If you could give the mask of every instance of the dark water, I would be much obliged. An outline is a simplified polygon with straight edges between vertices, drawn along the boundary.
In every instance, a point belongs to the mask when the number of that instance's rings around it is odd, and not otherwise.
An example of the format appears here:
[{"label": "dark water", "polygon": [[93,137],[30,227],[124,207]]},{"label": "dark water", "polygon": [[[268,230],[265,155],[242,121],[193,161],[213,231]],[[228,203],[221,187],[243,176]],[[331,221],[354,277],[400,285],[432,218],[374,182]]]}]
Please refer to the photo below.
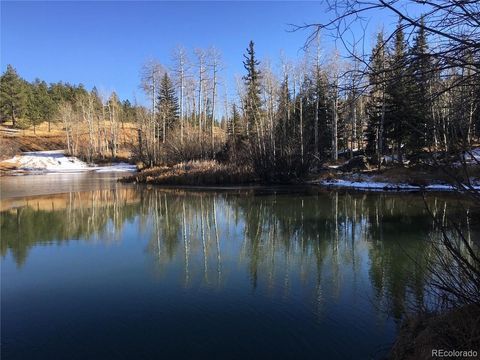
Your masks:
[{"label": "dark water", "polygon": [[[432,221],[421,196],[380,194],[324,192],[313,189],[277,190],[192,191],[128,186],[117,184],[104,176],[97,179],[86,177],[66,192],[61,191],[63,179],[45,183],[45,178],[23,180],[23,185],[9,189],[3,186],[1,209],[1,333],[2,359],[85,359],[268,358],[356,359],[382,358],[394,339],[398,323],[409,304],[423,299],[426,273],[421,261],[428,255],[428,239],[434,234]],[[452,201],[432,195],[427,200],[435,211],[445,211]],[[58,194],[17,197],[29,187],[39,193],[54,192]]]}]

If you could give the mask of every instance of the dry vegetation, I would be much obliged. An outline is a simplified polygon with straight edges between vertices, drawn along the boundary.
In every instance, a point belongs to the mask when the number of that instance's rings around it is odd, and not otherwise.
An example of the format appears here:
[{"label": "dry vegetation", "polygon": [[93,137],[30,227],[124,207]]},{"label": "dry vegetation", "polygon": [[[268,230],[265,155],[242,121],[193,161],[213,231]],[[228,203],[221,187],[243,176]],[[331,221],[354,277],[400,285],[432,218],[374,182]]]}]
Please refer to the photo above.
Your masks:
[{"label": "dry vegetation", "polygon": [[[430,166],[415,166],[411,167],[392,167],[379,170],[371,170],[352,174],[342,175],[340,171],[335,173],[331,172],[327,174],[327,179],[334,179],[343,178],[354,181],[362,181],[385,182],[397,184],[407,184],[417,186],[426,186],[430,184],[451,184],[453,178],[457,179],[463,183],[468,182],[467,175],[463,169],[459,168],[449,168],[449,169]],[[480,178],[480,166],[473,165],[468,168],[468,179]]]},{"label": "dry vegetation", "polygon": [[206,160],[204,161],[195,161],[183,162],[170,167],[165,166],[150,168],[143,171],[130,177],[123,179],[123,181],[130,182],[165,185],[185,185],[189,186],[202,185],[233,185],[254,183],[257,180],[249,168],[229,165],[212,160]]},{"label": "dry vegetation", "polygon": [[54,150],[65,149],[65,135],[63,129],[58,126],[53,126],[50,133],[48,130],[48,125],[45,123],[38,127],[35,135],[32,129],[26,129],[22,130],[14,129],[7,123],[0,127],[0,160],[4,160],[22,152],[29,151]]},{"label": "dry vegetation", "polygon": [[[24,129],[14,129],[10,122],[5,122],[0,127],[0,161],[10,158],[22,152],[32,151],[63,150],[67,149],[65,128],[59,123],[52,123],[50,131],[48,129],[48,123],[44,122],[36,126],[35,132],[32,126]],[[126,123],[119,129],[119,142],[120,146],[117,155],[117,160],[129,161],[131,156],[132,150],[136,140],[136,124]],[[80,142],[85,142],[88,136],[88,132],[85,127],[78,132],[78,137]],[[96,162],[108,162],[112,160],[107,157],[100,157],[95,159]],[[4,168],[4,164],[0,164],[0,168]]]},{"label": "dry vegetation", "polygon": [[465,350],[474,350],[478,351],[480,348],[480,306],[476,305],[468,305],[444,314],[434,316],[414,317],[410,318],[404,322],[390,355],[390,359],[415,360],[432,359],[432,349],[455,349],[460,351]]}]

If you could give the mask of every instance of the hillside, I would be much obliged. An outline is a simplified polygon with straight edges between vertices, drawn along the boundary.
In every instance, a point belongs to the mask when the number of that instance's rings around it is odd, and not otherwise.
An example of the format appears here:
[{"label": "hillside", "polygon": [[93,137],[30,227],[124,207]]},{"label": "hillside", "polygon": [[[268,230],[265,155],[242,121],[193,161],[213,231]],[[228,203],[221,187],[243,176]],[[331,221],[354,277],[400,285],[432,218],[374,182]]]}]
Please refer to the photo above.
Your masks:
[{"label": "hillside", "polygon": [[[67,146],[66,143],[66,135],[65,130],[60,123],[52,123],[49,131],[47,121],[36,126],[35,130],[31,127],[24,129],[17,129],[13,128],[11,122],[6,122],[0,125],[0,161],[8,159],[23,152],[38,151],[65,150]],[[136,137],[135,124],[127,123],[122,127],[120,127],[119,136],[121,148],[120,149],[119,158],[125,160],[130,157],[131,141]],[[86,131],[83,133],[86,135]]]}]

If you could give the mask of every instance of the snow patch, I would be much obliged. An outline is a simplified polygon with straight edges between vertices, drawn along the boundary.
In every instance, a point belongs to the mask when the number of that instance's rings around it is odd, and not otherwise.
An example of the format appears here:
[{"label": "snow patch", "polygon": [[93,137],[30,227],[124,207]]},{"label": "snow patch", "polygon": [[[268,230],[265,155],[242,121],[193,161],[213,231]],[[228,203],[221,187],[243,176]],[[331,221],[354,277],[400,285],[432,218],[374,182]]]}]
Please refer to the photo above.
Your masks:
[{"label": "snow patch", "polygon": [[88,171],[103,172],[129,172],[136,171],[136,166],[125,163],[118,163],[106,166],[97,166],[88,164],[75,157],[66,156],[63,150],[55,150],[53,151],[46,151],[26,152],[5,161],[5,163],[10,164],[18,170],[27,172],[40,173],[71,173]]},{"label": "snow patch", "polygon": [[100,173],[103,172],[133,172],[137,171],[137,169],[136,165],[134,165],[126,163],[120,162],[122,163],[118,163],[107,166],[99,167],[94,168],[95,171]]},{"label": "snow patch", "polygon": [[[457,189],[457,187],[451,185],[445,184],[432,184],[422,187],[408,184],[400,183],[377,182],[373,181],[353,181],[338,179],[340,180],[325,180],[317,182],[317,184],[325,186],[334,187],[340,187],[356,189],[362,190],[391,191],[420,191],[424,190],[429,191],[452,191]],[[480,184],[472,185],[473,189],[480,190]]]},{"label": "snow patch", "polygon": [[475,148],[465,153],[464,156],[465,161],[469,164],[479,164],[480,162],[480,148]]}]

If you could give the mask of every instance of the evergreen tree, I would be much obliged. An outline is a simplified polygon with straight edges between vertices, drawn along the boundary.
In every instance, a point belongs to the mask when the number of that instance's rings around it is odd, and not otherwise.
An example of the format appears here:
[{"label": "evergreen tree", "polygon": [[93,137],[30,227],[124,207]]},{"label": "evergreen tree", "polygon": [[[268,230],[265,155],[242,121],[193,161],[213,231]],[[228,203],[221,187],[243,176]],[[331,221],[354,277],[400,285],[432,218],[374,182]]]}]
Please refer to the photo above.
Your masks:
[{"label": "evergreen tree", "polygon": [[408,122],[412,115],[411,106],[409,102],[409,97],[411,89],[411,83],[405,73],[407,66],[407,47],[401,22],[398,23],[395,35],[393,53],[391,58],[389,76],[387,80],[386,93],[385,132],[392,148],[392,153],[396,153],[397,161],[403,164],[404,145],[410,128]]},{"label": "evergreen tree", "polygon": [[27,93],[25,83],[18,75],[15,69],[10,65],[8,65],[6,71],[0,78],[0,117],[3,121],[8,118],[12,119],[13,126],[16,127],[18,118],[23,116],[27,107]]},{"label": "evergreen tree", "polygon": [[126,121],[128,123],[133,123],[135,120],[135,107],[133,107],[131,103],[128,99],[123,101],[122,106],[122,111],[123,115],[122,120],[122,127]]},{"label": "evergreen tree", "polygon": [[232,106],[232,114],[230,119],[227,124],[227,134],[229,138],[235,141],[241,136],[243,135],[243,130],[244,130],[241,123],[242,120],[239,112],[235,103]]},{"label": "evergreen tree", "polygon": [[288,74],[285,74],[284,80],[282,82],[280,86],[278,98],[277,121],[277,131],[276,138],[281,151],[288,140],[288,138],[294,130],[294,123],[292,120],[292,106],[291,93],[289,87],[289,81]]},{"label": "evergreen tree", "polygon": [[237,108],[236,104],[233,104],[232,107],[231,117],[227,121],[227,132],[226,153],[231,161],[236,162],[240,162],[244,160],[246,151],[245,146],[248,144],[244,141],[246,140],[245,131],[241,115]]},{"label": "evergreen tree", "polygon": [[372,51],[372,54],[370,59],[369,84],[370,89],[368,102],[366,106],[367,118],[367,127],[365,132],[366,148],[366,153],[371,156],[376,155],[380,161],[384,151],[385,140],[384,131],[384,123],[386,95],[385,91],[386,83],[386,71],[388,55],[383,34],[383,32],[378,32],[376,44]]},{"label": "evergreen tree", "polygon": [[249,136],[257,131],[257,129],[261,114],[262,103],[260,95],[261,93],[261,89],[260,80],[261,74],[258,68],[260,62],[256,60],[253,41],[250,41],[249,46],[247,49],[247,54],[243,56],[245,59],[243,62],[244,66],[247,71],[247,75],[243,77],[246,86],[245,110],[246,130],[247,136]]},{"label": "evergreen tree", "polygon": [[[314,80],[305,77],[301,90],[303,93],[304,103],[303,101],[304,135],[305,151],[307,159],[311,155],[316,155],[321,160],[325,158],[327,153],[331,151],[331,126],[327,125],[331,122],[331,113],[328,106],[326,79],[314,77]],[[316,115],[318,122],[318,132],[317,136],[318,146],[318,155],[315,143],[315,127]],[[298,112],[294,115],[298,118]],[[318,102],[318,110],[317,107],[317,100]]]},{"label": "evergreen tree", "polygon": [[160,84],[159,95],[157,99],[157,120],[159,124],[161,131],[161,136],[162,142],[166,142],[166,133],[167,129],[171,129],[177,122],[179,118],[179,107],[178,100],[176,94],[175,88],[170,78],[166,72],[161,79]]},{"label": "evergreen tree", "polygon": [[416,35],[413,46],[410,52],[409,67],[407,71],[409,76],[406,80],[411,82],[411,90],[408,94],[408,100],[412,111],[409,119],[408,136],[408,151],[417,152],[425,146],[430,146],[433,142],[433,120],[431,114],[431,103],[429,99],[429,88],[431,85],[433,71],[432,64],[428,51],[426,35],[425,31],[423,27],[419,27],[418,33]]},{"label": "evergreen tree", "polygon": [[105,116],[104,111],[105,113],[104,104],[102,100],[102,97],[96,86],[94,86],[91,91],[90,94],[92,96],[94,104],[95,113],[103,120],[105,120]]},{"label": "evergreen tree", "polygon": [[52,119],[54,114],[55,106],[54,102],[51,96],[48,91],[48,85],[43,81],[36,79],[33,84],[29,86],[27,107],[26,114],[28,118],[29,122],[34,128],[34,134],[36,131],[36,126],[45,121],[49,121],[49,131],[50,129],[50,123]]}]

